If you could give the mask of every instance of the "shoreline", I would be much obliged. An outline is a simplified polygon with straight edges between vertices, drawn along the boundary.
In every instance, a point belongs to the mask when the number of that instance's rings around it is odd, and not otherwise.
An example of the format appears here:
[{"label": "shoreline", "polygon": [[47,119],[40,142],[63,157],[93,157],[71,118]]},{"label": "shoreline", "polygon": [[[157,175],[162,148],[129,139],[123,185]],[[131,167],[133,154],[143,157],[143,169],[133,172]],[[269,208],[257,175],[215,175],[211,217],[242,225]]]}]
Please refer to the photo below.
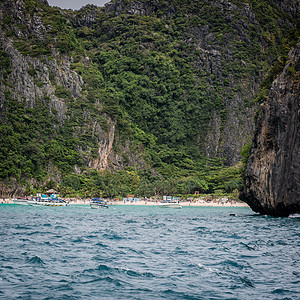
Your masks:
[{"label": "shoreline", "polygon": [[[196,202],[191,202],[193,203],[187,202],[180,202],[179,204],[184,207],[198,207],[202,206],[213,207],[249,207],[248,204],[244,203],[237,203],[239,202],[231,203],[216,203]],[[122,203],[114,202],[108,202],[108,205],[112,205],[112,206],[116,205],[129,206],[156,206],[161,202],[147,202],[141,201],[140,202],[126,203],[120,202]]]},{"label": "shoreline", "polygon": [[[250,207],[248,204],[244,203],[229,204],[229,203],[222,204],[214,203],[190,203],[192,204],[186,203],[178,203],[183,207]],[[147,203],[149,204],[141,203],[108,203],[108,206],[158,206],[159,203]],[[70,203],[70,206],[75,205],[89,206],[90,204],[91,203],[83,202],[74,202]],[[0,206],[2,204],[14,205],[14,204],[13,202],[0,202]],[[19,205],[17,204],[15,204],[15,205]]]},{"label": "shoreline", "polygon": [[[230,202],[226,203],[208,202],[210,203],[204,202],[180,202],[179,204],[183,207],[249,207],[249,205],[245,203],[235,202],[230,203]],[[110,206],[159,206],[157,205],[161,202],[147,202],[143,201],[135,202],[130,202],[112,201],[114,202],[109,201],[107,204]],[[75,205],[85,205],[89,206],[91,202],[87,201],[71,201],[69,202],[70,206]],[[5,202],[1,201],[0,200],[0,204],[14,204],[12,200],[6,200]]]}]

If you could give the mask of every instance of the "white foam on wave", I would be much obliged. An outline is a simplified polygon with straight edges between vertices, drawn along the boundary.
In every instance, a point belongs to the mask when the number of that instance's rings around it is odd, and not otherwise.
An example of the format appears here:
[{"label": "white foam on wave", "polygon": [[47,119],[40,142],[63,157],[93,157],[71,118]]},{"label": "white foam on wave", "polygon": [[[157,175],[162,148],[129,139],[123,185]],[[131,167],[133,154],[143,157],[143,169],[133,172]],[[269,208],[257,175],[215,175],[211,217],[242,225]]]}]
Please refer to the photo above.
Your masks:
[{"label": "white foam on wave", "polygon": [[196,265],[202,269],[209,270],[207,271],[214,272],[218,272],[218,269],[209,267],[202,264],[203,263],[199,263]]},{"label": "white foam on wave", "polygon": [[298,213],[290,215],[289,214],[289,218],[300,218],[300,214]]}]

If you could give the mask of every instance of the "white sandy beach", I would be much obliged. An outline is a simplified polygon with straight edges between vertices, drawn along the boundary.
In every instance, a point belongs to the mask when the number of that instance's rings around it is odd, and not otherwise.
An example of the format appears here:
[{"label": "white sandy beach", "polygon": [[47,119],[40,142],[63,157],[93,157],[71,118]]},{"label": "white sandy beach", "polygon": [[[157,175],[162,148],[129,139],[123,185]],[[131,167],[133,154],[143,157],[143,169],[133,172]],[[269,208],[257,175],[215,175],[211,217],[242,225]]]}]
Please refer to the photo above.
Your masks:
[{"label": "white sandy beach", "polygon": [[[228,201],[224,203],[215,201],[208,202],[202,201],[194,201],[188,202],[190,201],[184,201],[180,202],[181,207],[182,206],[190,206],[195,207],[199,206],[216,207],[250,207],[245,203],[241,202],[237,202],[233,200],[234,201]],[[135,206],[157,206],[160,202],[161,201],[154,202],[156,201],[145,201],[141,200],[141,201],[132,202],[128,201],[127,202],[119,201],[108,201],[108,205],[114,205]],[[71,205],[90,205],[90,201],[88,200],[80,200],[78,199],[74,200],[70,200],[66,199],[70,204]],[[0,204],[13,204],[13,200],[11,199],[0,199]]]},{"label": "white sandy beach", "polygon": [[[181,207],[182,206],[191,206],[195,207],[197,206],[218,207],[249,207],[246,203],[240,202],[235,202],[235,201],[223,203],[213,202],[214,201],[210,202],[180,202]],[[108,205],[114,205],[135,206],[156,206],[161,202],[140,201],[134,202],[112,201],[108,201]],[[89,201],[83,201],[77,200],[79,201],[70,201],[70,204],[81,205],[89,205]]]}]

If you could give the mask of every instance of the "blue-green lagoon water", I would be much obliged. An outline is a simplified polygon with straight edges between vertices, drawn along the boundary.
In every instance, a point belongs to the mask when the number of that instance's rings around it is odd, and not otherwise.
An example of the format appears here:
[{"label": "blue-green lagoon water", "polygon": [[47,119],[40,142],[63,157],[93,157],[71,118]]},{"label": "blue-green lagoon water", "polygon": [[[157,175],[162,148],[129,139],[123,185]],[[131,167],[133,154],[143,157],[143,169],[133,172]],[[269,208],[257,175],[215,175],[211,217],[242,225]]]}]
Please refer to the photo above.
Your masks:
[{"label": "blue-green lagoon water", "polygon": [[[93,210],[86,206],[56,207],[35,207],[12,205],[0,205],[0,299],[7,299],[300,299],[300,217],[276,218],[256,215],[248,208],[202,207],[184,207],[180,210],[145,206],[113,206],[106,210]],[[237,216],[230,216],[233,212]]]}]

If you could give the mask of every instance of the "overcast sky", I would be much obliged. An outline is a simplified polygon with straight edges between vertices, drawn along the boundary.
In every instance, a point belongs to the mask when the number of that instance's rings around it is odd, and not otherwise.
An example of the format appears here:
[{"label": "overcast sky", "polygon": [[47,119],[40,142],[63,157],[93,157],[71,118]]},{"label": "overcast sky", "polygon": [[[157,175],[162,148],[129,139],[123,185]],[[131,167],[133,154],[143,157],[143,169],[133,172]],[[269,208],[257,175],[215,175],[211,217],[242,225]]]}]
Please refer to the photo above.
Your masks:
[{"label": "overcast sky", "polygon": [[107,0],[48,0],[48,3],[52,6],[57,6],[62,8],[69,9],[77,10],[84,6],[88,4],[93,4],[99,6],[104,6],[104,4],[110,2]]}]

